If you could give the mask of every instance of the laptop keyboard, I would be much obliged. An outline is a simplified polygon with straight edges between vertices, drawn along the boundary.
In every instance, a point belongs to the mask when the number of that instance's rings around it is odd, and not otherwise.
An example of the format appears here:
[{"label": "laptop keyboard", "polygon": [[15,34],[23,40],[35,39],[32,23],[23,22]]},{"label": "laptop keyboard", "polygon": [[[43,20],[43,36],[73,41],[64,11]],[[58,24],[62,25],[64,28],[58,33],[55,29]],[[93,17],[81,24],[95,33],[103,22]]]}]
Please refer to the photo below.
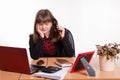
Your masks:
[{"label": "laptop keyboard", "polygon": [[30,67],[32,73],[39,72],[37,71],[41,70],[45,68],[45,66],[40,66],[31,64]]}]

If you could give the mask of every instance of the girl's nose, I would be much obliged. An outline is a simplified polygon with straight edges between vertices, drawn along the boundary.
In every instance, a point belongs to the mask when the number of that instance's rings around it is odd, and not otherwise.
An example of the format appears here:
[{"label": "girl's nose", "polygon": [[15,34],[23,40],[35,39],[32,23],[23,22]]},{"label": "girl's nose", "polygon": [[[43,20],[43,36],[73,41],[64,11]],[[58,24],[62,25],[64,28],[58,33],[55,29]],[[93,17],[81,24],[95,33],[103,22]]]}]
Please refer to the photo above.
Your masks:
[{"label": "girl's nose", "polygon": [[46,27],[44,23],[42,26],[42,29],[46,29],[44,28]]}]

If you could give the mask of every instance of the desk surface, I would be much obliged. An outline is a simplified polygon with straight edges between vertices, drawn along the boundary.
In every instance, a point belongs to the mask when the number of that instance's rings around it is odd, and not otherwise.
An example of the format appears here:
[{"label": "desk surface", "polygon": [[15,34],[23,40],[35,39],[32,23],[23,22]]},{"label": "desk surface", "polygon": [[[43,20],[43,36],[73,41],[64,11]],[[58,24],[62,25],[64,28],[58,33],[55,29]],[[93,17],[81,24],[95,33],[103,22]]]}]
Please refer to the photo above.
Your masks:
[{"label": "desk surface", "polygon": [[[93,58],[91,62],[90,63],[90,64],[94,69],[96,73],[96,76],[94,77],[89,77],[87,74],[86,70],[80,72],[70,73],[70,69],[64,78],[66,80],[72,80],[70,79],[75,80],[75,79],[80,80],[85,80],[89,79],[94,80],[92,79],[97,80],[105,80],[106,79],[111,80],[111,79],[115,80],[119,79],[120,80],[120,67],[117,63],[115,70],[113,71],[108,72],[110,71],[107,72],[98,70],[101,69],[99,67],[98,58]],[[48,65],[50,65],[55,66],[54,61],[55,63],[56,58],[48,58],[48,62],[49,60]],[[74,62],[75,58],[71,58],[69,59],[70,58],[66,58],[72,62]]]},{"label": "desk surface", "polygon": [[0,80],[18,80],[20,75],[20,73],[16,73],[12,72],[2,71],[0,69]]},{"label": "desk surface", "polygon": [[[80,72],[70,73],[70,69],[66,75],[65,74],[64,80],[69,80],[73,79],[71,80],[77,80],[75,79],[80,80],[85,80],[89,79],[94,80],[92,79],[97,80],[120,80],[120,67],[117,63],[115,70],[113,71],[103,72],[105,71],[100,71],[99,68],[98,58],[93,58],[91,62],[90,61],[91,66],[95,69],[96,75],[95,77],[89,77],[87,74],[86,70]],[[24,74],[11,72],[3,71],[0,70],[0,80],[19,80],[17,79],[22,80],[50,80],[48,79],[34,77],[33,73],[32,75],[30,75]],[[50,66],[57,66],[55,63],[55,62],[57,58],[39,58],[45,61],[46,63],[43,65]],[[67,59],[72,62],[74,62],[75,58],[64,58]],[[37,60],[35,60],[30,63],[36,64]]]}]

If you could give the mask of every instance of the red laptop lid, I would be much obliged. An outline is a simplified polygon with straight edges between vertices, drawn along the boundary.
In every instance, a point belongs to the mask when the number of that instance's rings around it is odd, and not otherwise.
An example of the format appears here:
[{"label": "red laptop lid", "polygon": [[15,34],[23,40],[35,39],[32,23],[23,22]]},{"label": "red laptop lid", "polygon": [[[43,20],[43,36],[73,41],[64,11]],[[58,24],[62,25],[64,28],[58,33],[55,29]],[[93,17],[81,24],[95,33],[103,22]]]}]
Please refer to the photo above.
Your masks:
[{"label": "red laptop lid", "polygon": [[94,51],[90,51],[90,52],[79,53],[72,67],[70,72],[72,73],[73,72],[79,72],[77,71],[85,70],[85,69],[81,61],[80,62],[80,58],[84,57],[87,61],[89,63],[91,60],[94,53]]},{"label": "red laptop lid", "polygon": [[25,48],[20,48],[10,47],[4,46],[0,46],[0,70],[10,71],[22,73],[30,74],[30,70],[27,54],[27,52]]}]

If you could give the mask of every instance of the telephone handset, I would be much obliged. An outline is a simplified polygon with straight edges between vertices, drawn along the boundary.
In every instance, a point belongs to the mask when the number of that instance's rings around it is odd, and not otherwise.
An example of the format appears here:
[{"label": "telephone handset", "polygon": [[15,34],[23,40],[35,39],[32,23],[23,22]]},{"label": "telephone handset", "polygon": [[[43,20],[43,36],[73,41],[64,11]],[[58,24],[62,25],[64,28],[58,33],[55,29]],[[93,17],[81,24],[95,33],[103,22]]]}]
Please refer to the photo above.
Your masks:
[{"label": "telephone handset", "polygon": [[58,32],[62,32],[62,30],[57,30],[59,29],[55,27],[55,30]]},{"label": "telephone handset", "polygon": [[52,38],[52,40],[50,41],[55,42],[60,39],[60,34],[61,30],[57,30],[59,29],[57,27],[58,23],[56,19],[53,19],[52,22],[53,27],[51,29],[51,34],[50,34]]},{"label": "telephone handset", "polygon": [[57,26],[58,24],[57,20],[55,19],[53,19],[53,27],[56,33],[57,31],[58,33],[63,31],[62,30],[58,30]]}]

